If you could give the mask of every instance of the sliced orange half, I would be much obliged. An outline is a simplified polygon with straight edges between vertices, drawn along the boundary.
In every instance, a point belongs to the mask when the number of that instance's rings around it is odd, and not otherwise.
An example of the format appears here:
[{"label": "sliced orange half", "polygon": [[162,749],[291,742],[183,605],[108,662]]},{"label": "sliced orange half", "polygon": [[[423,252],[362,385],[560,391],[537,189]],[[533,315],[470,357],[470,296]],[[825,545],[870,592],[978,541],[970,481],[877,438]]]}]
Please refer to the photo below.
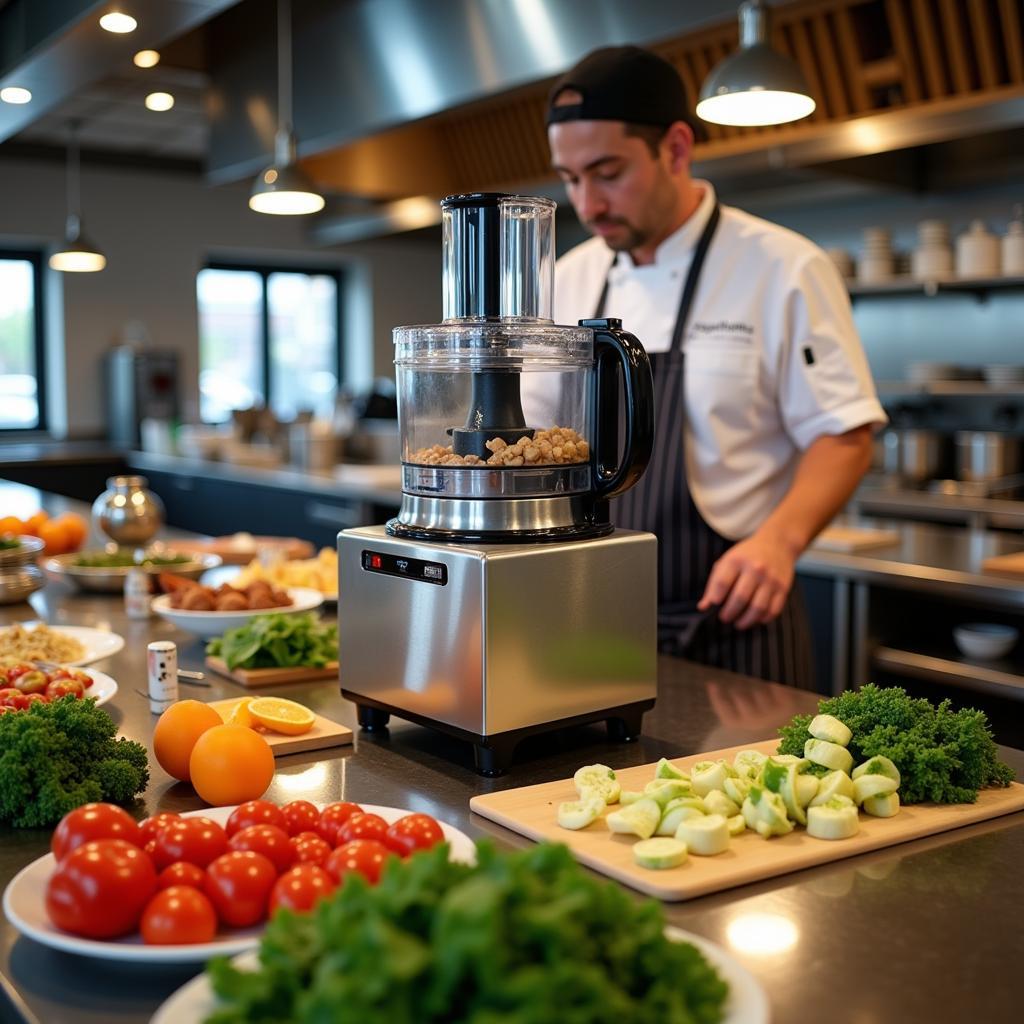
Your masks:
[{"label": "sliced orange half", "polygon": [[315,716],[310,709],[294,701],[276,697],[262,697],[248,700],[248,713],[255,722],[267,729],[287,735],[298,735],[308,731],[314,726]]},{"label": "sliced orange half", "polygon": [[250,712],[249,707],[255,698],[241,698],[231,709],[226,718],[226,724],[239,725],[250,728],[256,724]]}]

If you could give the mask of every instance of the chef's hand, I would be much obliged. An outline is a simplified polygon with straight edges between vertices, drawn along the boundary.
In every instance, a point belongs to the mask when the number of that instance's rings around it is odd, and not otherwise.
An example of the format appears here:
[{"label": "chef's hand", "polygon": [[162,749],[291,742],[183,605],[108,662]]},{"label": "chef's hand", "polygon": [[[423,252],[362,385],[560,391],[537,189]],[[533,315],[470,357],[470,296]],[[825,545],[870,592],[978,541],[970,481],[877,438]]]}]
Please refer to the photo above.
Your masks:
[{"label": "chef's hand", "polygon": [[739,630],[772,621],[781,613],[793,583],[797,553],[775,537],[758,532],[729,549],[714,565],[698,607],[702,612],[714,606],[719,606],[718,618],[725,623],[734,623]]}]

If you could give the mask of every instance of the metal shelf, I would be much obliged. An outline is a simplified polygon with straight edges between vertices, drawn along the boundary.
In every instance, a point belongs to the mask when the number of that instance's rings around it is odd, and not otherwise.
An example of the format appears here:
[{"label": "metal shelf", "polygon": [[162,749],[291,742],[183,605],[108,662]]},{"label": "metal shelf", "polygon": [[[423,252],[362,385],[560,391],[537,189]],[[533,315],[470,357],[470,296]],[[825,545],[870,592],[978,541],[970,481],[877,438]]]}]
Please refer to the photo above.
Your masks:
[{"label": "metal shelf", "polygon": [[957,655],[941,655],[910,651],[880,645],[872,652],[871,659],[875,667],[929,681],[1001,697],[1024,701],[1024,667],[1012,659],[1007,658],[981,663],[970,661]]},{"label": "metal shelf", "polygon": [[985,381],[967,380],[935,381],[926,383],[896,380],[876,382],[876,389],[880,395],[916,395],[973,397],[977,396],[1000,397],[1024,397],[1024,382],[1014,385],[991,385]]},{"label": "metal shelf", "polygon": [[931,296],[941,293],[966,292],[979,298],[994,290],[1024,289],[1024,277],[958,278],[953,277],[922,281],[908,276],[899,276],[883,282],[863,282],[848,279],[846,283],[852,298],[919,294]]}]

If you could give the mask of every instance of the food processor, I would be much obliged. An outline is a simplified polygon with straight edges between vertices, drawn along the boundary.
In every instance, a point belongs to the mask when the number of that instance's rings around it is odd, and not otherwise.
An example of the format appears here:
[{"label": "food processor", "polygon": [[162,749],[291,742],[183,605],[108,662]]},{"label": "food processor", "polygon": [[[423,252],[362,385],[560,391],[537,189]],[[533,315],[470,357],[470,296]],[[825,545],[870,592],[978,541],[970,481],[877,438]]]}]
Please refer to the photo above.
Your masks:
[{"label": "food processor", "polygon": [[342,695],[356,703],[362,729],[384,730],[392,713],[473,742],[477,770],[492,776],[508,769],[516,744],[531,733],[602,719],[619,739],[635,738],[655,697],[657,540],[649,533],[613,529],[608,500],[635,485],[649,461],[654,435],[653,385],[647,352],[615,319],[584,320],[575,326],[557,326],[551,320],[554,274],[554,202],[543,198],[479,193],[442,200],[444,322],[394,329],[403,493],[400,512],[384,526],[350,529],[339,534],[339,636]]}]

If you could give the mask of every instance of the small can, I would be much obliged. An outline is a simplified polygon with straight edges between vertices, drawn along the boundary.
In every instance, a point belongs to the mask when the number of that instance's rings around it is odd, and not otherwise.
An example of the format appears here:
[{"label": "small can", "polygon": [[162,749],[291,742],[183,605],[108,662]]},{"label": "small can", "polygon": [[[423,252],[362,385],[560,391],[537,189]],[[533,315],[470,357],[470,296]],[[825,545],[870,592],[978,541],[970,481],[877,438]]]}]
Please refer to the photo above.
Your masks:
[{"label": "small can", "polygon": [[147,649],[148,692],[151,713],[160,714],[178,700],[179,693],[177,669],[177,651],[175,643],[168,641],[155,641],[148,644]]},{"label": "small can", "polygon": [[125,611],[128,618],[135,619],[146,619],[150,617],[151,611],[150,582],[147,572],[140,568],[133,568],[127,573],[124,584],[124,593]]}]

